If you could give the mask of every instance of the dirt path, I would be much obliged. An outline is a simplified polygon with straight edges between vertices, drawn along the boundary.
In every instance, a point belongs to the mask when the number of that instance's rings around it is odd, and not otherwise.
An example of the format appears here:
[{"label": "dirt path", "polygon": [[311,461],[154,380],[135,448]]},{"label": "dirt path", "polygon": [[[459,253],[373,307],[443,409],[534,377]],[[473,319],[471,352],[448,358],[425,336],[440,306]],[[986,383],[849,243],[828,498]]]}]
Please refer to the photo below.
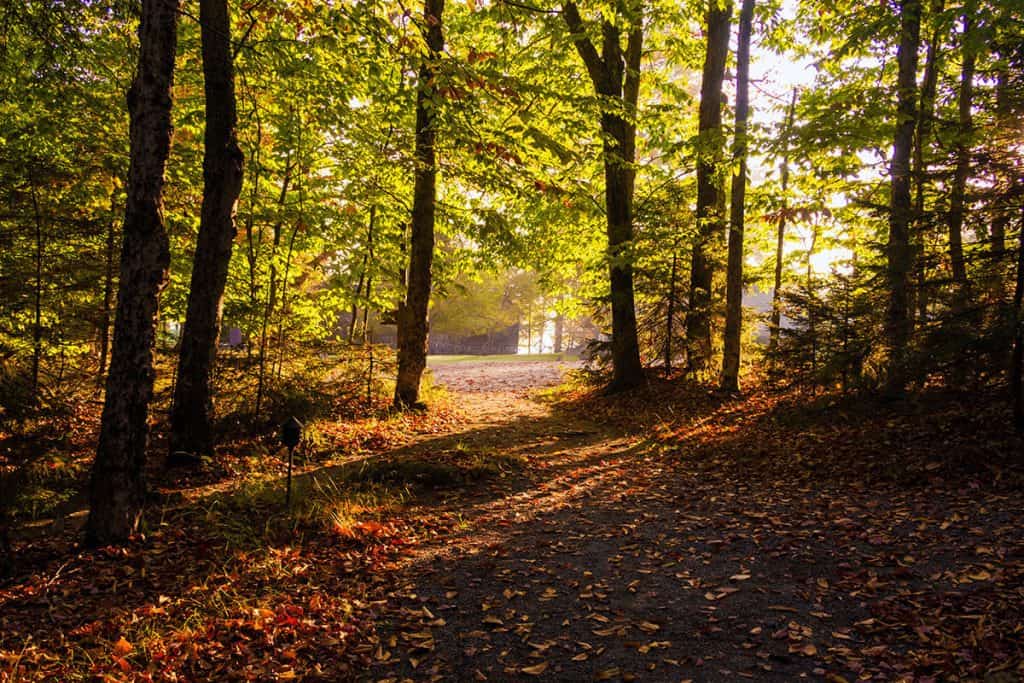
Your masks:
[{"label": "dirt path", "polygon": [[[459,406],[476,417],[457,438],[468,447],[522,457],[523,468],[482,488],[418,508],[413,514],[458,514],[463,521],[454,534],[420,547],[396,566],[393,588],[380,598],[380,639],[366,680],[731,681],[746,677],[761,680],[929,680],[928,671],[971,671],[972,658],[1005,657],[1007,681],[1019,665],[1019,595],[1007,601],[1001,579],[1014,591],[1012,577],[997,577],[983,564],[994,557],[1024,559],[1024,544],[1014,521],[1022,512],[1020,499],[985,510],[985,525],[978,525],[977,500],[942,491],[794,489],[783,482],[757,483],[697,475],[677,459],[660,456],[650,445],[577,417],[556,413],[529,398],[532,389],[551,382],[553,368],[507,367],[444,368],[434,376],[457,391]],[[949,540],[967,535],[980,556],[956,557]],[[981,618],[987,627],[972,634]]]}]

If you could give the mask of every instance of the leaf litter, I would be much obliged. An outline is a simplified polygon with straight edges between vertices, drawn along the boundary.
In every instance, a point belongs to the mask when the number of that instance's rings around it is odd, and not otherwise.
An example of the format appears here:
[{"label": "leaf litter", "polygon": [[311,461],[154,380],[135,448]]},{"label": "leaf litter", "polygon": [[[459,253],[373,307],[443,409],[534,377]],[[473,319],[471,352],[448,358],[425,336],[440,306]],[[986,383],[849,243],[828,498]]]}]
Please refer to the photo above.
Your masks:
[{"label": "leaf litter", "polygon": [[1024,538],[1019,470],[1012,461],[1021,444],[998,429],[954,433],[941,428],[955,417],[994,424],[995,400],[967,407],[936,397],[926,420],[834,405],[832,419],[804,419],[781,398],[755,394],[738,401],[665,389],[614,404],[581,390],[541,404],[527,397],[529,386],[459,395],[468,419],[407,449],[406,457],[436,457],[456,464],[484,453],[515,453],[522,466],[443,490],[420,492],[376,521],[352,525],[347,536],[329,528],[298,526],[257,546],[227,550],[222,530],[204,525],[202,515],[181,515],[126,548],[58,555],[0,588],[0,679],[255,680],[755,680],[1016,680],[1024,671]]}]

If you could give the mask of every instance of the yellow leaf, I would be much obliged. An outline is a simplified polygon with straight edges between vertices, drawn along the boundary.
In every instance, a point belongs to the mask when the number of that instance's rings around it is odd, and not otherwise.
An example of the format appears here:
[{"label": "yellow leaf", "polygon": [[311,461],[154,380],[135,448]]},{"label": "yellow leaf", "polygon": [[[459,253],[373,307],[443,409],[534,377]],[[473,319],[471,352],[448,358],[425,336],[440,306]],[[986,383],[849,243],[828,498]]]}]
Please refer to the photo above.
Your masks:
[{"label": "yellow leaf", "polygon": [[541,675],[548,667],[548,662],[542,662],[534,666],[523,667],[520,669],[521,673],[529,675]]}]

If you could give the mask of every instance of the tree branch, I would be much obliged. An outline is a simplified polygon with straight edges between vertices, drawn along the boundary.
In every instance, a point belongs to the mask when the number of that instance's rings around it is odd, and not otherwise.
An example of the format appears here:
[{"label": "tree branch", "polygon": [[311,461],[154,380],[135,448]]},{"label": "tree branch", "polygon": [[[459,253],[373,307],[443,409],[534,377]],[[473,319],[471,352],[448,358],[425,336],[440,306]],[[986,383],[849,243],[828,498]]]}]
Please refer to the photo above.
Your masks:
[{"label": "tree branch", "polygon": [[591,41],[587,38],[583,22],[574,0],[569,0],[563,4],[562,15],[569,29],[571,38],[578,53],[583,61],[596,88],[600,93],[602,85],[607,79],[607,66],[602,59]]}]

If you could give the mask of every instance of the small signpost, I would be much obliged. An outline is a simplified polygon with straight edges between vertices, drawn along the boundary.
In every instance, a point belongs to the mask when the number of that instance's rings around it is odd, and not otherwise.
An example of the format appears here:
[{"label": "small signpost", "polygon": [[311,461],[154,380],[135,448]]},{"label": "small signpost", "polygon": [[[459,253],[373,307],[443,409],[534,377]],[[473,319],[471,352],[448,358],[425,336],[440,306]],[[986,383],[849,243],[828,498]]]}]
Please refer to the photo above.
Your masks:
[{"label": "small signpost", "polygon": [[288,461],[287,482],[286,505],[290,510],[292,490],[292,480],[293,458],[294,451],[301,440],[303,426],[301,422],[293,416],[286,421],[281,426],[281,433],[280,437],[282,444],[288,448]]}]

